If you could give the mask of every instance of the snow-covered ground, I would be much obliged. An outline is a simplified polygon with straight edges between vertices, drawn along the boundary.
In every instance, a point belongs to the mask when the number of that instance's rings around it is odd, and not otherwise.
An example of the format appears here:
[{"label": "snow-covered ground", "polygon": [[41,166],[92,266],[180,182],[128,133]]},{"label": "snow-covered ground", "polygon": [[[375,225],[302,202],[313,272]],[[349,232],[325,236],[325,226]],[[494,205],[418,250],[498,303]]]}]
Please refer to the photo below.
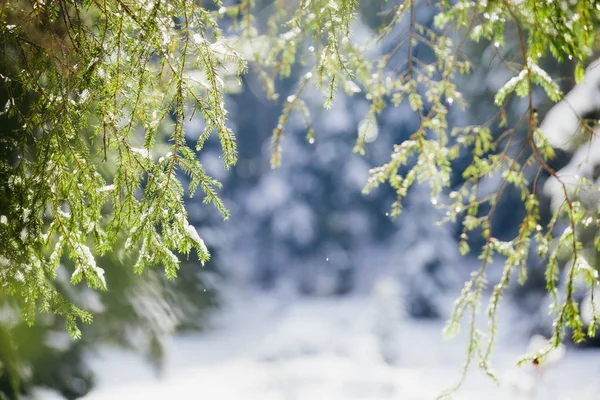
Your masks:
[{"label": "snow-covered ground", "polygon": [[[388,326],[381,327],[382,306],[375,296],[305,299],[289,295],[242,293],[238,290],[235,295],[227,296],[227,302],[212,322],[213,327],[204,334],[178,337],[169,342],[165,369],[157,376],[138,357],[113,350],[106,350],[92,360],[92,364],[99,374],[97,387],[86,400],[177,399],[246,400],[291,400],[394,399],[405,400],[432,399],[456,380],[465,354],[465,337],[446,340],[441,336],[443,321],[427,322],[402,319]],[[500,328],[504,335],[497,346],[495,367],[503,381],[499,387],[477,370],[473,370],[455,399],[530,399],[559,400],[600,398],[600,383],[596,378],[600,372],[600,352],[568,349],[565,357],[551,370],[515,369],[514,362],[526,349],[526,340],[517,340],[510,333],[516,331],[505,324]],[[387,363],[382,355],[387,354]]]}]

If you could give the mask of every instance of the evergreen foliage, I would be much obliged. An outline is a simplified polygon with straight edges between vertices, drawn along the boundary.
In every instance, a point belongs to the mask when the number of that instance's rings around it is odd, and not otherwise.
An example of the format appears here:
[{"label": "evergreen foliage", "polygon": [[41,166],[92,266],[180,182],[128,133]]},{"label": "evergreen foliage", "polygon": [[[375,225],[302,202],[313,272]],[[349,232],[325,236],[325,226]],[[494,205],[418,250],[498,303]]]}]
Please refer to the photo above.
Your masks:
[{"label": "evergreen foliage", "polygon": [[[211,134],[219,135],[224,167],[236,164],[236,137],[228,125],[224,100],[232,77],[241,78],[250,62],[259,75],[270,99],[278,100],[276,80],[290,77],[293,68],[304,71],[294,94],[286,98],[279,122],[272,133],[272,166],[280,165],[286,124],[294,112],[305,120],[308,142],[319,138],[310,125],[310,113],[301,96],[310,84],[322,89],[325,109],[341,94],[363,96],[371,103],[357,136],[355,151],[364,155],[382,109],[408,103],[420,124],[408,140],[394,146],[389,162],[372,169],[365,193],[385,183],[397,193],[391,215],[400,215],[403,199],[416,181],[430,184],[432,204],[446,211],[447,221],[462,221],[461,252],[469,252],[469,236],[482,235],[481,268],[473,273],[457,301],[447,331],[454,334],[466,314],[470,340],[465,370],[474,361],[493,377],[489,361],[496,336],[496,318],[499,301],[516,273],[521,284],[525,281],[530,250],[536,245],[539,257],[548,258],[547,289],[553,297],[554,334],[549,345],[558,346],[569,327],[576,342],[595,335],[597,316],[585,332],[574,297],[574,280],[581,274],[593,294],[598,285],[597,273],[585,259],[577,233],[580,225],[599,224],[596,208],[581,204],[549,164],[555,153],[540,129],[536,107],[539,92],[555,102],[563,98],[557,80],[543,69],[544,60],[573,60],[578,83],[585,78],[584,64],[592,52],[600,15],[600,8],[587,0],[542,2],[534,0],[490,0],[426,1],[438,12],[433,24],[418,19],[417,7],[426,0],[382,1],[378,24],[371,38],[354,39],[352,21],[360,16],[357,0],[302,0],[290,3],[274,0],[266,28],[253,18],[254,0],[242,0],[234,4],[189,0],[149,1],[117,0],[16,0],[0,5],[0,25],[2,122],[12,128],[1,140],[0,275],[6,292],[18,299],[24,320],[32,324],[38,311],[61,314],[73,338],[81,335],[78,322],[91,323],[92,316],[67,300],[53,283],[64,255],[73,261],[71,284],[85,283],[94,290],[109,290],[98,257],[117,250],[120,237],[125,237],[124,251],[135,256],[133,270],[140,274],[147,266],[162,265],[167,279],[177,276],[179,256],[194,249],[202,263],[209,259],[208,250],[187,218],[183,196],[198,191],[227,218],[228,213],[218,194],[219,182],[208,175],[196,155]],[[463,52],[473,42],[486,41],[501,49],[510,30],[518,32],[518,55],[510,60],[496,52],[511,77],[493,96],[499,111],[487,123],[452,127],[448,115],[470,107],[456,83],[476,67]],[[501,195],[511,185],[519,191],[526,212],[516,237],[503,241],[493,235],[492,218]],[[537,179],[543,174],[552,175],[564,189],[565,199],[546,226],[540,219]],[[488,332],[479,331],[474,320],[488,286],[487,271],[495,258],[505,260],[501,280],[491,286]],[[454,160],[466,153],[473,159],[463,173],[465,184],[449,194],[451,204],[441,203],[440,194],[451,184]],[[185,120],[201,115],[205,128],[194,148],[185,140]],[[559,254],[570,253],[565,294],[558,294]],[[492,195],[479,195],[480,180],[495,174],[502,175],[502,183]],[[507,117],[507,107],[520,104],[524,112],[514,121]],[[594,122],[582,121],[582,133],[591,137]],[[382,54],[372,54],[371,48],[393,42]],[[189,176],[189,187],[183,187],[179,171]],[[556,231],[563,216],[569,222],[565,230]],[[541,352],[526,359],[539,362],[546,353]],[[526,132],[526,140],[514,140],[518,132]]]}]

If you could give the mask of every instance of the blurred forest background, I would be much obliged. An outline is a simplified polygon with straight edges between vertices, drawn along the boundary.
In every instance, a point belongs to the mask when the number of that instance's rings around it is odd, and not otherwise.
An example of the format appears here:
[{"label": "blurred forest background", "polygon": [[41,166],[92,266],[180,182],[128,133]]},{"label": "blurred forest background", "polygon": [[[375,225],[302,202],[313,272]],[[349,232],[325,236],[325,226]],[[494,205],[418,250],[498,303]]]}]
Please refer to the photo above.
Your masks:
[{"label": "blurred forest background", "polygon": [[[95,371],[89,366],[88,358],[107,346],[134,350],[159,369],[164,357],[164,342],[173,334],[206,331],[211,315],[218,314],[223,302],[223,293],[236,288],[266,294],[286,291],[300,298],[346,298],[356,296],[378,296],[378,291],[385,291],[384,301],[401,308],[400,312],[391,312],[385,319],[445,319],[459,290],[479,260],[459,255],[460,222],[437,225],[444,216],[432,204],[429,188],[416,186],[409,192],[403,213],[394,220],[388,215],[396,194],[385,186],[368,195],[361,194],[371,168],[386,161],[393,145],[407,139],[419,122],[407,104],[386,109],[377,119],[376,126],[368,128],[365,157],[351,151],[370,105],[360,94],[338,97],[330,110],[323,109],[323,93],[310,87],[302,95],[313,116],[314,139],[306,140],[307,131],[300,116],[294,114],[285,135],[281,168],[270,167],[271,134],[285,103],[306,72],[298,65],[289,78],[278,83],[279,99],[269,100],[252,65],[240,88],[233,84],[226,100],[230,124],[238,137],[239,163],[230,170],[223,169],[218,139],[213,136],[198,155],[207,172],[223,183],[221,195],[232,216],[225,223],[216,210],[203,204],[198,198],[187,198],[189,217],[211,251],[212,259],[203,268],[194,256],[184,260],[178,279],[167,282],[161,269],[146,270],[142,277],[134,277],[130,260],[118,253],[102,258],[100,264],[105,268],[109,292],[96,292],[81,286],[72,287],[65,267],[56,282],[62,292],[95,315],[93,324],[84,327],[82,340],[71,340],[60,317],[43,314],[32,328],[22,322],[11,297],[0,296],[0,397],[15,399],[15,376],[19,377],[18,391],[30,395],[35,387],[48,387],[68,399],[80,398],[93,388]],[[458,82],[469,106],[466,112],[453,108],[448,120],[457,124],[483,123],[497,112],[492,97],[511,75],[505,66],[519,53],[516,33],[501,47],[483,40],[464,49],[476,68]],[[545,305],[544,260],[534,258],[534,251],[528,261],[530,272],[526,285],[510,290],[511,301],[519,311],[513,321],[513,334],[526,339],[534,333],[548,334],[551,328]],[[519,191],[509,188],[503,192],[494,216],[494,234],[499,238],[515,236],[524,213]],[[360,1],[360,17],[354,26],[354,38],[368,38],[381,20],[382,1]],[[560,77],[563,91],[574,87],[572,63],[548,61],[544,66],[553,77]],[[465,152],[454,164],[453,189],[461,186],[462,172],[472,157]],[[420,1],[417,5],[417,19],[425,25],[433,23],[435,9]],[[187,122],[186,135],[193,144],[203,130],[202,121],[197,118]],[[255,18],[266,26],[272,4],[267,0],[258,1]],[[389,52],[396,46],[393,34],[370,50],[374,55]],[[542,193],[544,175],[538,183],[542,214],[548,220],[551,199]],[[539,115],[543,116],[552,104],[541,92],[534,94]],[[481,183],[481,192],[494,192],[502,180],[491,177]],[[514,101],[508,120],[514,123],[526,104]],[[1,137],[11,136],[11,121],[0,116]],[[559,153],[552,168],[559,169],[569,161],[569,154]],[[392,350],[381,349],[384,362],[392,363],[397,359]],[[432,56],[424,46],[416,46],[412,51],[425,59]],[[528,133],[524,130],[517,135],[512,146],[517,150]],[[473,236],[470,245],[475,255],[484,243]],[[0,72],[11,62],[0,51]],[[10,149],[0,146],[3,159],[10,159]],[[0,104],[7,103],[7,93],[0,89]],[[16,340],[16,354],[6,342]],[[394,29],[400,32],[407,27],[399,24]],[[395,55],[405,57],[406,48]]]}]

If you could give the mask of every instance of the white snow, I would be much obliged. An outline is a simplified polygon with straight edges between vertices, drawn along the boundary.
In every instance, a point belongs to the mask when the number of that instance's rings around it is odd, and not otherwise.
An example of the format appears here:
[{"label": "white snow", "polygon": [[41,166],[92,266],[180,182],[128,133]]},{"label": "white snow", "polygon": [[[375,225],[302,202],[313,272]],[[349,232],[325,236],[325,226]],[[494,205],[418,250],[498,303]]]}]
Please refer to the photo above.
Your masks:
[{"label": "white snow", "polygon": [[[207,254],[209,253],[207,248],[203,239],[201,239],[197,232],[196,228],[188,223],[187,219],[184,218],[184,227],[187,234],[189,238],[197,244],[202,250],[203,254]],[[202,264],[204,264],[203,261]]]},{"label": "white snow", "polygon": [[595,131],[591,138],[582,138],[581,127],[581,118],[591,112],[600,110],[600,59],[596,59],[587,69],[582,83],[577,85],[556,105],[548,112],[540,127],[544,135],[553,147],[574,151],[573,157],[567,165],[557,172],[558,179],[552,175],[544,185],[544,193],[550,197],[552,207],[555,211],[565,201],[565,187],[570,197],[576,191],[580,192],[579,198],[584,201],[591,201],[595,206],[598,196],[598,178],[592,187],[583,187],[580,178],[584,178],[591,182],[594,177],[594,170],[600,163],[600,142]]},{"label": "white snow", "polygon": [[99,190],[100,192],[104,192],[113,191],[115,189],[115,185],[113,184],[109,185],[106,185],[100,188]]},{"label": "white snow", "polygon": [[[397,345],[397,364],[389,365],[382,359],[377,337],[377,301],[395,291],[384,285],[373,299],[368,296],[337,298],[298,299],[293,296],[245,294],[231,296],[206,333],[194,336],[179,336],[169,343],[164,373],[158,378],[135,357],[116,350],[106,350],[91,363],[99,371],[98,388],[87,396],[87,400],[151,399],[272,400],[337,400],[360,399],[378,400],[395,399],[405,400],[432,399],[457,378],[464,357],[465,337],[445,341],[441,334],[443,321],[429,322],[397,319],[393,332]],[[545,372],[530,367],[515,368],[516,358],[526,351],[526,342],[516,342],[509,328],[503,325],[506,338],[499,341],[494,363],[502,383],[498,386],[476,369],[472,369],[463,387],[454,397],[458,400],[501,399],[551,399],[599,398],[600,384],[595,378],[599,372],[598,351],[570,350]]]},{"label": "white snow", "polygon": [[600,312],[600,297],[599,299],[600,294],[595,290],[593,298],[592,297],[591,292],[587,294],[583,301],[581,305],[581,316],[583,321],[585,325],[589,325],[593,320],[595,313],[597,317]]},{"label": "white snow", "polygon": [[581,117],[590,112],[600,110],[600,58],[590,64],[586,71],[583,82],[577,85],[558,103],[547,113],[540,127],[544,135],[552,146],[566,150],[574,150],[574,147],[577,143],[576,139],[579,132],[580,122]]},{"label": "white snow", "polygon": [[374,118],[365,118],[359,122],[358,128],[358,132],[359,136],[367,143],[371,143],[378,137],[379,133],[377,123]]},{"label": "white snow", "polygon": [[212,52],[217,54],[218,56],[227,58],[232,57],[239,57],[238,53],[232,50],[231,46],[228,40],[222,39],[213,43],[209,46]]},{"label": "white snow", "polygon": [[80,263],[72,275],[76,275],[81,272],[82,267],[94,273],[102,283],[103,287],[106,287],[106,283],[104,275],[105,272],[103,268],[97,266],[96,261],[88,246],[83,244],[77,243],[75,245],[75,250],[82,261],[82,266]]},{"label": "white snow", "polygon": [[192,36],[193,40],[196,44],[202,44],[206,41],[205,40],[200,34],[197,33]]},{"label": "white snow", "polygon": [[[565,195],[563,185],[564,184],[570,196],[577,190],[581,193],[577,196],[584,199],[591,196],[591,201],[597,201],[598,195],[598,187],[599,181],[595,182],[595,186],[584,188],[581,182],[580,178],[588,179],[591,182],[593,178],[595,166],[600,165],[600,140],[595,134],[590,141],[578,148],[571,159],[568,164],[558,171],[556,175],[559,177],[560,181],[553,176],[548,179],[544,185],[544,193],[551,198],[551,204],[554,211],[565,201]],[[588,189],[582,191],[580,189]]]},{"label": "white snow", "polygon": [[151,159],[151,154],[149,150],[145,148],[139,148],[131,147],[130,149],[131,151],[140,155],[145,158]]},{"label": "white snow", "polygon": [[[562,343],[558,347],[551,350],[545,355],[544,362],[537,368],[542,371],[546,371],[550,369],[559,363],[565,356],[566,352],[566,347]],[[530,354],[537,352],[544,352],[548,349],[549,345],[548,339],[540,335],[534,335],[530,340],[529,344],[527,348],[527,353]]]}]

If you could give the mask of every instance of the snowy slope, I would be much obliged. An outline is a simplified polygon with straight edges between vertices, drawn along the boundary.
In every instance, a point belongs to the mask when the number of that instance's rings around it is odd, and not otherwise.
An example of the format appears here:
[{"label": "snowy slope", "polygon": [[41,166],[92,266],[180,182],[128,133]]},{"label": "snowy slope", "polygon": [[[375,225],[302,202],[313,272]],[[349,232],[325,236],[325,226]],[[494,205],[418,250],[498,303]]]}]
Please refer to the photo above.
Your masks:
[{"label": "snowy slope", "polygon": [[[200,336],[179,337],[170,342],[166,368],[158,378],[134,356],[108,350],[92,361],[99,374],[98,388],[87,396],[86,400],[175,399],[247,400],[287,400],[398,399],[405,400],[432,399],[455,380],[464,357],[465,339],[444,340],[441,334],[442,322],[423,322],[400,319],[385,330],[395,336],[397,358],[395,364],[386,363],[382,354],[381,330],[377,323],[381,305],[372,297],[300,299],[288,295],[238,294],[229,298],[228,304],[213,321],[213,329]],[[526,349],[526,343],[515,341],[506,325],[501,328],[506,335],[497,348],[496,367],[503,381],[500,387],[477,371],[472,371],[466,383],[454,398],[466,400],[485,399],[551,399],[600,398],[600,382],[594,381],[600,370],[600,353],[593,351],[578,351],[569,349],[565,358],[549,371],[513,369],[515,358]]]}]

